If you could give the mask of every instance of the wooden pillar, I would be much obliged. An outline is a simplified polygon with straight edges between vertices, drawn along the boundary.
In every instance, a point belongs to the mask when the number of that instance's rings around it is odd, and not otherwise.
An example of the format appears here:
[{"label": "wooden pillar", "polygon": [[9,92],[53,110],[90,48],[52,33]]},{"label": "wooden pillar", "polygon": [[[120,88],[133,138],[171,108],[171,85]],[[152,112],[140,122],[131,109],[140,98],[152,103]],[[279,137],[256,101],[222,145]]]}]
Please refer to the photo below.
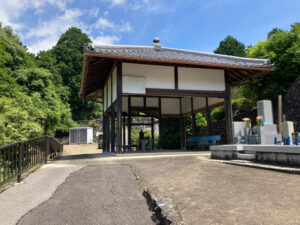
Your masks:
[{"label": "wooden pillar", "polygon": [[111,115],[112,114],[108,113],[107,118],[107,130],[106,134],[107,132],[106,139],[106,146],[107,146],[106,148],[107,152],[111,151],[110,145],[111,141],[111,136],[110,129],[111,131],[110,127]]},{"label": "wooden pillar", "polygon": [[111,152],[115,152],[115,108],[113,104],[111,107]]},{"label": "wooden pillar", "polygon": [[196,135],[196,120],[194,110],[193,97],[191,97],[191,105],[192,119],[192,134],[194,138]]},{"label": "wooden pillar", "polygon": [[232,124],[233,122],[232,111],[231,94],[229,76],[228,71],[225,70],[225,97],[224,102],[225,116],[226,130],[226,134],[227,144],[232,144],[233,140],[232,131]]},{"label": "wooden pillar", "polygon": [[117,152],[121,152],[122,148],[122,64],[121,62],[117,62],[117,97],[116,101],[117,119],[117,131],[116,146],[116,150]]},{"label": "wooden pillar", "polygon": [[278,98],[278,133],[281,134],[282,134],[282,95],[279,95]]},{"label": "wooden pillar", "polygon": [[103,148],[102,146],[102,151],[105,152],[107,151],[107,136],[106,138],[107,134],[107,118],[104,114],[103,116],[103,125],[102,129],[103,133],[103,137],[102,137],[103,139],[102,144]]},{"label": "wooden pillar", "polygon": [[159,102],[158,116],[159,126],[159,144],[158,142],[159,149],[162,149],[162,122],[161,107],[161,97],[158,98]]},{"label": "wooden pillar", "polygon": [[128,96],[128,150],[131,150],[131,98],[132,97]]},{"label": "wooden pillar", "polygon": [[209,109],[208,98],[207,96],[206,98],[206,113],[207,127],[207,131],[208,135],[211,135],[211,110]]},{"label": "wooden pillar", "polygon": [[124,114],[123,117],[123,146],[127,145],[126,144],[126,131],[125,133],[126,129],[126,118]]},{"label": "wooden pillar", "polygon": [[185,125],[185,118],[182,114],[182,104],[181,100],[182,100],[180,97],[180,139],[181,149],[186,149],[186,137],[185,132],[186,134]]},{"label": "wooden pillar", "polygon": [[174,68],[174,80],[175,84],[174,85],[176,90],[178,90],[178,68],[176,65]]},{"label": "wooden pillar", "polygon": [[154,148],[154,119],[152,115],[151,118],[151,133],[152,145],[153,150]]}]

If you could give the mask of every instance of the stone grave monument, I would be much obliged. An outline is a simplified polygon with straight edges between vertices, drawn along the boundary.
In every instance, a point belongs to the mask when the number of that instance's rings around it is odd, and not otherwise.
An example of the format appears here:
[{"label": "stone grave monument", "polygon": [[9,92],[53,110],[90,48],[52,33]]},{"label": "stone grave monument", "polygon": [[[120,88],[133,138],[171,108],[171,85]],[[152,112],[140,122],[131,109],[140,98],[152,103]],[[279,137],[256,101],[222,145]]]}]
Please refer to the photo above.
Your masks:
[{"label": "stone grave monument", "polygon": [[242,144],[243,142],[243,140],[242,140],[245,135],[244,136],[245,122],[243,121],[234,121],[233,124],[232,128],[233,134],[234,144]]},{"label": "stone grave monument", "polygon": [[264,126],[258,126],[257,129],[258,144],[274,144],[275,137],[277,138],[277,142],[282,142],[282,135],[277,133],[277,125],[273,123],[273,119],[272,102],[269,100],[262,100],[257,102],[257,112],[258,116],[262,116],[264,121],[265,121]]},{"label": "stone grave monument", "polygon": [[294,125],[292,121],[284,121],[282,125],[282,127],[283,137],[288,138],[286,137],[290,137],[291,143],[292,145],[293,141],[294,127]]}]

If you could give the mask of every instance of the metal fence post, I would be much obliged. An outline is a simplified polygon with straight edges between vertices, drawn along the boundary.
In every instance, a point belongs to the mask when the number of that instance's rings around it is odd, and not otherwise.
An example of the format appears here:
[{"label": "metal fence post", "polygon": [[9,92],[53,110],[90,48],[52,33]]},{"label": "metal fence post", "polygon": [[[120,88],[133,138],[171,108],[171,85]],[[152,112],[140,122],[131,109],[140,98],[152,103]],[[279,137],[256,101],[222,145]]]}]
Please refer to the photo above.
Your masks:
[{"label": "metal fence post", "polygon": [[19,155],[18,170],[18,175],[17,182],[20,183],[21,181],[22,172],[23,160],[23,142],[21,142],[20,145],[19,151]]},{"label": "metal fence post", "polygon": [[47,164],[47,161],[49,153],[49,146],[50,148],[49,143],[49,138],[50,137],[46,136],[46,143],[45,158],[45,164]]}]

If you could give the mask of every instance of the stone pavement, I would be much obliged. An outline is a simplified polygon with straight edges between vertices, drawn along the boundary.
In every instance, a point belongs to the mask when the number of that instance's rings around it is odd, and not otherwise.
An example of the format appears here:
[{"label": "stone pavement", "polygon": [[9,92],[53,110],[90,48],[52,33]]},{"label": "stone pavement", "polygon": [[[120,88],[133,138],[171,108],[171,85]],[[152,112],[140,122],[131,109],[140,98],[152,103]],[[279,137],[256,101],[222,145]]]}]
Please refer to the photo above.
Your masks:
[{"label": "stone pavement", "polygon": [[[300,224],[300,179],[299,175],[283,173],[267,170],[232,165],[209,159],[207,153],[191,156],[185,155],[113,157],[100,157],[97,150],[85,154],[73,156],[63,156],[60,160],[56,160],[47,165],[48,169],[52,168],[73,168],[74,172],[65,176],[66,180],[58,187],[54,193],[48,195],[48,199],[38,206],[31,206],[31,210],[23,210],[23,215],[18,224],[153,224],[151,219],[152,213],[148,211],[145,200],[141,195],[145,188],[157,202],[163,213],[175,224],[288,224]],[[37,203],[36,198],[43,193],[43,189],[33,189],[37,192],[21,192],[23,186],[31,182],[26,181],[41,172],[45,167],[26,178],[24,184],[17,185],[0,194],[0,202],[3,202],[3,195],[7,193],[5,202],[12,201],[4,209],[0,203],[0,225],[5,217],[5,213],[18,208],[21,194],[30,196]],[[50,187],[55,180],[56,176],[48,176],[47,183]],[[22,214],[16,209],[18,216]],[[10,192],[19,195],[13,196]]]}]

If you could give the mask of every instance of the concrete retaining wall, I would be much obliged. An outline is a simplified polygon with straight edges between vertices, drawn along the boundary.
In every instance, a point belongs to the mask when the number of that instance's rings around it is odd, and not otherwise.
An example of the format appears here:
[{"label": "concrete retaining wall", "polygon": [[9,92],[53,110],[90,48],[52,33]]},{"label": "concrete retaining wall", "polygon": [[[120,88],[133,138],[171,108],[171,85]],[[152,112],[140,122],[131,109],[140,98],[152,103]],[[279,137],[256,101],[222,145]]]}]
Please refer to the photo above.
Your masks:
[{"label": "concrete retaining wall", "polygon": [[257,161],[276,163],[282,164],[295,165],[300,165],[300,146],[291,146],[269,145],[220,145],[216,146],[210,146],[211,154],[211,158],[218,159],[225,159],[229,160],[237,158],[238,153],[254,154]]}]

